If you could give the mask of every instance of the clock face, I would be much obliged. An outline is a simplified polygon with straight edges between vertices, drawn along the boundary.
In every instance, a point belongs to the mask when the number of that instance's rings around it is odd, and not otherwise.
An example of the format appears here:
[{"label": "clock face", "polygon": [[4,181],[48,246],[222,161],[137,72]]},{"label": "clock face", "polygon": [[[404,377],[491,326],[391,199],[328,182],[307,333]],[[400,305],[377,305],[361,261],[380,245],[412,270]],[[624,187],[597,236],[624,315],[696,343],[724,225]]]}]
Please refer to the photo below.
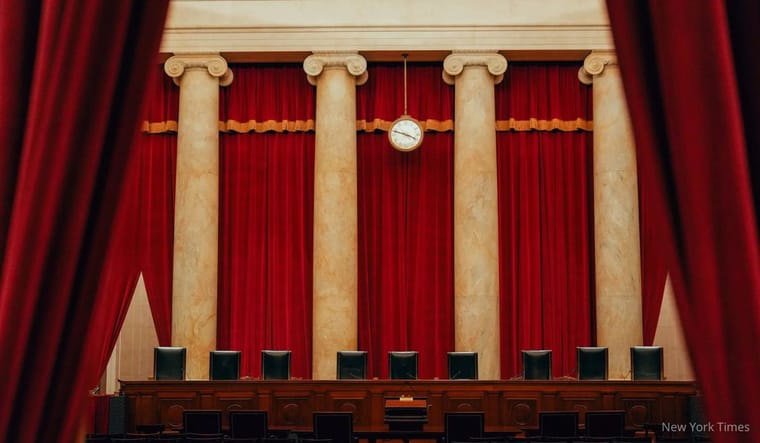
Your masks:
[{"label": "clock face", "polygon": [[388,132],[389,140],[393,147],[401,151],[411,151],[417,148],[421,144],[423,137],[423,132],[419,123],[410,117],[401,117],[392,123]]}]

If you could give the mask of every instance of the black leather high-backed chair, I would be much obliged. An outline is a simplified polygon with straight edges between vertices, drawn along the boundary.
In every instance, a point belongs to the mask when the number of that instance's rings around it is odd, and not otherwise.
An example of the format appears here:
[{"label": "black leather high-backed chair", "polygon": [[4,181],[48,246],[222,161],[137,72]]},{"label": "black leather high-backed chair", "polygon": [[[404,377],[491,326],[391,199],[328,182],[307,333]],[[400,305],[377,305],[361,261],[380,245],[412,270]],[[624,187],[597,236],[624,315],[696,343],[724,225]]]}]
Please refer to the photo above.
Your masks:
[{"label": "black leather high-backed chair", "polygon": [[221,434],[221,410],[184,410],[183,415],[183,431],[186,434],[201,435],[217,435]]},{"label": "black leather high-backed chair", "polygon": [[217,350],[215,351],[211,351],[209,357],[209,374],[210,380],[236,380],[240,378],[240,369],[241,351],[235,351]]},{"label": "black leather high-backed chair", "polygon": [[392,351],[388,353],[389,367],[389,374],[391,379],[401,379],[414,380],[418,378],[418,351]]},{"label": "black leather high-backed chair", "polygon": [[663,380],[663,348],[659,346],[634,346],[630,348],[631,354],[631,371],[633,380]]},{"label": "black leather high-backed chair", "polygon": [[313,430],[315,439],[331,439],[333,443],[354,443],[353,432],[353,417],[351,412],[313,412]]},{"label": "black leather high-backed chair", "polygon": [[478,356],[477,352],[447,352],[448,362],[448,375],[449,379],[465,379],[478,380]]},{"label": "black leather high-backed chair", "polygon": [[182,347],[154,347],[154,379],[159,380],[185,380],[186,348]]},{"label": "black leather high-backed chair", "polygon": [[262,360],[261,364],[262,370],[262,378],[266,380],[285,380],[290,379],[291,351],[262,350]]},{"label": "black leather high-backed chair", "polygon": [[229,415],[230,437],[237,439],[259,439],[268,437],[268,418],[267,411],[261,410],[230,410]]},{"label": "black leather high-backed chair", "polygon": [[539,436],[552,438],[565,437],[572,438],[578,435],[578,425],[579,415],[577,411],[554,411],[550,412],[539,412]]},{"label": "black leather high-backed chair", "polygon": [[577,358],[578,380],[608,380],[608,348],[604,347],[577,347]]},{"label": "black leather high-backed chair", "polygon": [[367,367],[368,351],[339,351],[337,354],[337,379],[367,379]]},{"label": "black leather high-backed chair", "polygon": [[611,410],[607,411],[587,411],[585,414],[585,437],[598,438],[615,438],[625,436],[625,416],[626,412],[622,410]]},{"label": "black leather high-backed chair", "polygon": [[523,375],[523,379],[528,380],[548,380],[552,378],[552,350],[523,350],[522,353]]},{"label": "black leather high-backed chair", "polygon": [[471,441],[472,438],[478,438],[483,437],[484,431],[484,412],[458,412],[454,413],[444,413],[444,431],[446,443],[457,442],[464,442]]}]

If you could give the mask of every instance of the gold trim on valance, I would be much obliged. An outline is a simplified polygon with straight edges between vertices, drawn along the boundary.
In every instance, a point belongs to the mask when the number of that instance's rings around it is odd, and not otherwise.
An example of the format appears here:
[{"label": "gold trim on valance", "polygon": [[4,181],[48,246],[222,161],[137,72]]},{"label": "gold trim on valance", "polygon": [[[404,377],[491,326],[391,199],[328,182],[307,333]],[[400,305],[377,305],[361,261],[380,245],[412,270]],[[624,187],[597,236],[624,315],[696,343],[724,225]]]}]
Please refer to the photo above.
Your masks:
[{"label": "gold trim on valance", "polygon": [[169,120],[170,121],[154,122],[143,121],[141,129],[141,132],[152,134],[169,133],[176,133],[177,131],[178,125],[177,121]]},{"label": "gold trim on valance", "polygon": [[511,118],[508,120],[496,120],[496,131],[516,131],[520,132],[527,131],[549,131],[556,130],[568,132],[580,130],[589,131],[593,131],[593,121],[586,120],[579,118],[575,120],[565,120],[555,119],[547,120],[531,118],[527,120],[518,120]]},{"label": "gold trim on valance", "polygon": [[[393,120],[374,119],[369,121],[365,120],[357,120],[357,131],[372,132],[376,130],[387,132],[390,126],[393,122]],[[441,132],[450,131],[454,129],[454,124],[452,119],[442,121],[429,119],[420,121],[422,127],[424,131]]]},{"label": "gold trim on valance", "polygon": [[315,127],[314,119],[306,120],[281,120],[283,121],[268,120],[260,122],[254,120],[250,120],[246,122],[239,122],[235,120],[219,121],[219,131],[225,133],[243,133],[254,132],[259,133],[272,131],[273,132],[304,132],[313,131]]},{"label": "gold trim on valance", "polygon": [[[245,122],[239,122],[235,120],[219,121],[219,131],[224,133],[273,132],[304,132],[315,131],[315,120],[308,120],[284,120],[280,121],[270,120],[260,122],[253,120]],[[507,120],[496,120],[496,131],[551,131],[556,130],[568,132],[577,130],[588,131],[593,131],[593,121],[583,119],[569,120],[552,119],[548,120],[532,118],[525,120],[518,120],[511,118]],[[141,131],[150,134],[177,132],[177,121],[169,120],[161,122],[143,122]],[[380,119],[356,121],[356,131],[372,132],[377,130],[382,131],[387,131],[392,121]],[[441,121],[430,119],[420,122],[425,131],[434,132],[445,132],[454,130],[454,121],[450,119]]]}]

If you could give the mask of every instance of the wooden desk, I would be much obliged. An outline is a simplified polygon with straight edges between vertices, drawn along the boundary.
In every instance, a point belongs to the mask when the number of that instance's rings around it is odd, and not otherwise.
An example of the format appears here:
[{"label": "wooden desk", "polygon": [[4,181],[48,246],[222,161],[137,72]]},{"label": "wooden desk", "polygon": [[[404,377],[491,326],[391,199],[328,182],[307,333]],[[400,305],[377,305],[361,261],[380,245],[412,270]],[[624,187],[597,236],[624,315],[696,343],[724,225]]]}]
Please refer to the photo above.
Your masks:
[{"label": "wooden desk", "polygon": [[[186,381],[121,381],[121,393],[127,397],[127,430],[134,430],[137,424],[162,423],[169,428],[182,425],[182,414],[185,409],[261,409],[269,412],[269,426],[297,430],[310,430],[312,425],[312,411],[345,411],[354,413],[354,429],[359,432],[388,431],[388,426],[383,423],[385,399],[389,397],[425,397],[429,406],[428,423],[423,430],[430,432],[443,431],[444,412],[485,411],[485,426],[491,430],[515,431],[536,426],[538,411],[567,410],[625,410],[627,427],[638,427],[648,423],[689,423],[689,397],[696,394],[694,382],[648,381],[578,381],[570,380],[536,381],[411,380],[251,380],[217,381],[191,380]],[[223,414],[223,425],[227,427],[227,414]]]},{"label": "wooden desk", "polygon": [[399,399],[393,397],[386,398],[384,406],[384,423],[387,424],[390,431],[411,431],[422,432],[425,424],[428,422],[427,412],[428,406],[426,399],[415,399],[409,398]]}]

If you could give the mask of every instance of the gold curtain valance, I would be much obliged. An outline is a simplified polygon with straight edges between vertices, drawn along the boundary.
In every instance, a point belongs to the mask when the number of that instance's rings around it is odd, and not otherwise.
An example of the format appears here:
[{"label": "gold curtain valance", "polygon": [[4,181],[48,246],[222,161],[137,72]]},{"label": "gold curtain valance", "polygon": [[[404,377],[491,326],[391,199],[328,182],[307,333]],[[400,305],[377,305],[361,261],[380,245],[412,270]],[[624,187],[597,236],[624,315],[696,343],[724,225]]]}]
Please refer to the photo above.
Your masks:
[{"label": "gold curtain valance", "polygon": [[[575,120],[545,119],[532,118],[525,120],[520,120],[511,118],[507,120],[496,120],[496,131],[552,131],[557,130],[565,132],[593,130],[593,121],[579,118]],[[280,121],[270,120],[260,122],[253,120],[241,122],[235,120],[219,121],[219,131],[223,133],[274,132],[303,132],[314,131],[315,124],[313,119],[308,120],[284,120]],[[170,133],[176,133],[178,126],[177,121],[169,120],[160,122],[143,122],[141,131],[149,134]],[[372,120],[357,120],[356,125],[357,131],[372,132],[377,130],[382,131],[387,131],[392,121],[380,119]],[[430,132],[445,132],[454,130],[454,123],[451,119],[442,121],[429,119],[421,121],[424,130]]]}]

